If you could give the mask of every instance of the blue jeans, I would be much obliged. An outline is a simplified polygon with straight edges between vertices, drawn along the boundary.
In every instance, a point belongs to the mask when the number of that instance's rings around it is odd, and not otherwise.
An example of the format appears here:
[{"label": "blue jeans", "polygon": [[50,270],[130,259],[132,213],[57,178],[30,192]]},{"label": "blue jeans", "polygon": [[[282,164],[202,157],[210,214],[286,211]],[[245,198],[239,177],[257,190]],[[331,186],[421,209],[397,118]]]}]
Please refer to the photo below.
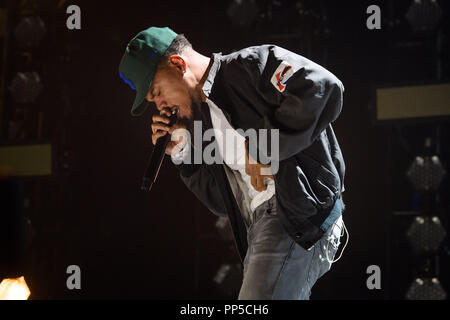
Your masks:
[{"label": "blue jeans", "polygon": [[[328,229],[324,235],[314,246],[307,250],[300,246],[286,233],[277,216],[276,209],[276,199],[274,195],[273,197],[257,207],[253,214],[252,224],[249,226],[247,236],[248,248],[244,263],[243,281],[238,298],[240,300],[269,300],[273,299],[292,300],[309,300],[311,289],[317,280],[331,268],[331,262],[334,258],[340,244],[340,235],[343,222],[342,214],[332,226]],[[336,205],[334,210],[341,210],[342,206]]]}]

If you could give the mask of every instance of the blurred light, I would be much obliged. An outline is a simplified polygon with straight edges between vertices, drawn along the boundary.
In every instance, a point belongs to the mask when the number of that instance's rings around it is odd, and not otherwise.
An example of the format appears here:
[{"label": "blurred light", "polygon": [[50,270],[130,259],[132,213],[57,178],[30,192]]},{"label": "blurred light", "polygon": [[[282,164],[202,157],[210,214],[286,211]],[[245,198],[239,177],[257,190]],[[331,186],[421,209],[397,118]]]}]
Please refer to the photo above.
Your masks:
[{"label": "blurred light", "polygon": [[15,29],[14,34],[17,41],[20,47],[30,48],[33,47],[37,47],[40,43],[46,32],[46,28],[44,23],[40,17],[36,16],[30,17],[23,17]]},{"label": "blurred light", "polygon": [[41,92],[43,87],[39,74],[36,72],[18,72],[13,79],[11,84],[9,88],[13,96],[13,100],[17,103],[29,103],[34,102]]},{"label": "blurred light", "polygon": [[446,236],[446,232],[441,223],[438,217],[434,216],[435,217],[417,217],[411,225],[407,232],[407,237],[414,251],[419,254],[428,253],[436,251]]},{"label": "blurred light", "polygon": [[231,297],[235,297],[238,294],[242,280],[242,268],[240,264],[222,264],[214,277],[213,281],[218,287],[221,292]]},{"label": "blurred light", "polygon": [[442,11],[437,1],[435,0],[414,0],[408,10],[405,16],[410,24],[414,31],[423,31],[434,30],[437,26],[442,15]]},{"label": "blurred light", "polygon": [[216,222],[215,225],[215,226],[218,230],[220,237],[225,241],[233,241],[233,235],[229,221],[228,217],[219,217]]},{"label": "blurred light", "polygon": [[245,27],[253,23],[259,13],[259,8],[254,0],[232,0],[232,1],[227,10],[227,14],[233,26],[238,27]]},{"label": "blurred light", "polygon": [[445,300],[447,295],[437,278],[417,278],[411,285],[406,295],[406,299],[411,300]]},{"label": "blurred light", "polygon": [[224,280],[227,274],[230,270],[231,269],[231,265],[227,264],[225,265],[221,265],[221,266],[217,272],[213,280],[215,283],[219,284],[223,283]]},{"label": "blurred light", "polygon": [[446,174],[446,171],[442,165],[439,158],[436,156],[429,157],[431,156],[421,157],[419,156],[415,158],[408,171],[407,175],[413,186],[416,190],[421,191],[437,190]]},{"label": "blurred light", "polygon": [[27,300],[30,295],[30,291],[27,285],[23,276],[15,279],[4,279],[0,284],[0,300]]}]

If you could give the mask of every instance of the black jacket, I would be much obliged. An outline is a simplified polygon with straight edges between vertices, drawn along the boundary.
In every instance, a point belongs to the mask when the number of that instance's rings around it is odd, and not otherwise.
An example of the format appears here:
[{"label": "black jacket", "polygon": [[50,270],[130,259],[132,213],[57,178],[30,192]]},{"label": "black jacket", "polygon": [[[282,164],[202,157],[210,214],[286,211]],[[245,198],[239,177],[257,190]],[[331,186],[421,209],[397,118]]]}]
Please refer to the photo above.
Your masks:
[{"label": "black jacket", "polygon": [[[265,45],[246,48],[228,55],[212,54],[212,64],[203,88],[205,95],[221,109],[234,129],[279,129],[279,168],[275,176],[275,190],[278,217],[287,232],[298,244],[307,249],[313,246],[337,217],[330,217],[331,208],[344,190],[344,179],[345,165],[339,145],[332,128],[331,124],[338,116],[342,107],[344,86],[341,81],[323,67],[297,54],[273,45]],[[229,217],[242,262],[247,249],[246,230],[224,169],[224,164],[200,165],[178,164],[181,179],[206,207],[216,215]],[[208,105],[202,104],[203,114],[207,126],[211,127]],[[251,153],[252,157],[263,163],[267,163],[267,157]]]}]

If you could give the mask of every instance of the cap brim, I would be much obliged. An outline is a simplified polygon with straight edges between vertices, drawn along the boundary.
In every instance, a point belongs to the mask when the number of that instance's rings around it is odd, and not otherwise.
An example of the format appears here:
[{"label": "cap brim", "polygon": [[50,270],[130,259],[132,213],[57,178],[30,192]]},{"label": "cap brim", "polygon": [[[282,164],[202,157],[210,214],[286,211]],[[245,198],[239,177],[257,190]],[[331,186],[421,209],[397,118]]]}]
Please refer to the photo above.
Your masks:
[{"label": "cap brim", "polygon": [[146,99],[147,92],[151,85],[152,81],[151,77],[150,79],[145,80],[143,85],[141,88],[137,88],[136,91],[136,97],[131,110],[131,115],[137,117],[142,115],[147,109],[149,105],[149,103]]}]

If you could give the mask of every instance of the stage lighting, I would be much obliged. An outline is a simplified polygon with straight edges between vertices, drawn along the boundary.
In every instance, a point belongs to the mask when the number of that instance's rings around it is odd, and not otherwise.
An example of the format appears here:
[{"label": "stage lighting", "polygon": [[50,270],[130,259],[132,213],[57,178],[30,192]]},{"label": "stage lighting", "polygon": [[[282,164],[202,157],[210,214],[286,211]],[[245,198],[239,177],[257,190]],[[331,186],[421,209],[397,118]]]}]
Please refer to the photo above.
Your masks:
[{"label": "stage lighting", "polygon": [[436,156],[429,156],[423,157],[417,156],[411,165],[407,173],[407,175],[413,186],[416,190],[421,191],[437,190],[446,174],[446,171],[442,165],[439,158]]},{"label": "stage lighting", "polygon": [[20,47],[29,48],[33,47],[37,47],[40,43],[46,32],[46,28],[44,23],[40,17],[36,16],[30,17],[23,17],[15,29],[14,34],[17,41]]},{"label": "stage lighting", "polygon": [[233,241],[233,236],[231,228],[228,217],[219,217],[216,222],[215,225],[215,226],[218,230],[220,237],[225,241]]},{"label": "stage lighting", "polygon": [[214,277],[213,281],[218,287],[220,291],[228,296],[234,297],[238,294],[242,278],[242,268],[240,264],[222,264]]},{"label": "stage lighting", "polygon": [[437,26],[440,20],[442,13],[439,3],[435,0],[414,0],[408,10],[405,16],[414,31],[425,31],[434,30]]},{"label": "stage lighting", "polygon": [[30,291],[23,276],[16,279],[4,279],[0,284],[0,300],[27,300],[30,294]]},{"label": "stage lighting", "polygon": [[9,89],[11,91],[13,99],[16,103],[30,103],[35,101],[43,89],[43,85],[40,78],[39,74],[36,72],[18,72],[13,79]]},{"label": "stage lighting", "polygon": [[435,217],[417,217],[411,225],[407,232],[407,237],[414,251],[419,254],[434,252],[437,250],[444,239],[446,235],[446,232],[440,221],[438,217],[434,216]]},{"label": "stage lighting", "polygon": [[417,278],[411,285],[406,295],[406,299],[411,300],[445,300],[447,295],[437,278]]}]

